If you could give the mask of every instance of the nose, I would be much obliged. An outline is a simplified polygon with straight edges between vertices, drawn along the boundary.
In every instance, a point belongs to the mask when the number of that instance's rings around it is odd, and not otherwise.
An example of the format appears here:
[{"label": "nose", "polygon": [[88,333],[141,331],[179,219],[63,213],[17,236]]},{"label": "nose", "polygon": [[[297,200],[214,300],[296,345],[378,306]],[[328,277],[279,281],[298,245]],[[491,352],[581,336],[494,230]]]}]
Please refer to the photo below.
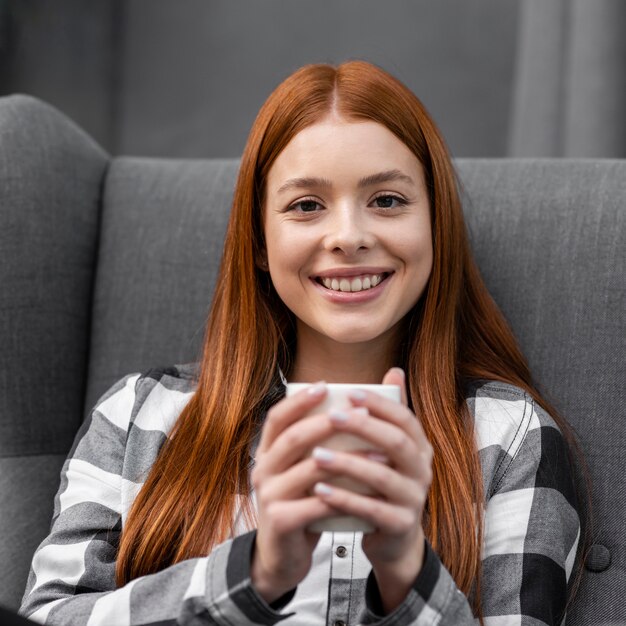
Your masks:
[{"label": "nose", "polygon": [[360,251],[369,250],[374,244],[374,234],[361,210],[357,207],[347,206],[341,208],[337,208],[333,213],[332,219],[328,221],[328,231],[325,239],[326,249],[335,253],[342,253],[348,256],[354,255]]}]

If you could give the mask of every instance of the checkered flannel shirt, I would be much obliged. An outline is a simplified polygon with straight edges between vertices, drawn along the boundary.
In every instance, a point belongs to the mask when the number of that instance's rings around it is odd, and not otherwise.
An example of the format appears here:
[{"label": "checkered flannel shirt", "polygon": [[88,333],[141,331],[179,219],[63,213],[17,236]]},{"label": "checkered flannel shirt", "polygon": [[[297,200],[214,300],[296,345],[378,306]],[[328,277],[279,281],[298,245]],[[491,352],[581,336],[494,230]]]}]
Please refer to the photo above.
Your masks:
[{"label": "checkered flannel shirt", "polygon": [[[216,624],[224,626],[282,625],[366,625],[476,624],[466,597],[459,590],[434,551],[427,544],[424,565],[405,601],[385,617],[370,565],[360,546],[361,533],[323,533],[314,552],[311,571],[295,590],[271,607],[257,594],[250,581],[250,559],[256,531],[237,526],[234,536],[211,551],[208,556],[189,559],[116,588],[114,572],[117,546],[130,507],[179,414],[193,394],[197,384],[197,363],[127,375],[104,394],[81,428],[62,470],[50,533],[36,550],[20,612],[41,624],[115,626],[193,624]],[[579,522],[564,440],[552,419],[521,390],[503,383],[487,382],[477,385],[466,399],[474,417],[485,490],[485,531],[482,561],[482,606],[487,626],[554,624],[565,608],[567,584],[572,570],[579,537]]]}]

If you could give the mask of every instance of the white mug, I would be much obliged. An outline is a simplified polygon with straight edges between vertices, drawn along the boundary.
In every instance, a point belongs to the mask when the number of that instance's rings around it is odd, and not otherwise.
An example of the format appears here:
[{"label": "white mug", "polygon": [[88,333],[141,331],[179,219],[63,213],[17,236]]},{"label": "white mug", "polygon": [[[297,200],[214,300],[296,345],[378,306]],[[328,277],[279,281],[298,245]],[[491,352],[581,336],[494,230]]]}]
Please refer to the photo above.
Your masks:
[{"label": "white mug", "polygon": [[[327,383],[328,392],[324,400],[310,410],[308,414],[315,414],[328,412],[332,409],[345,411],[354,407],[348,397],[349,392],[359,389],[372,392],[400,403],[401,397],[400,387],[396,385]],[[316,521],[309,526],[309,530],[316,532],[332,531],[337,532],[348,531],[352,532],[361,531],[371,533],[374,529],[370,523],[355,516],[344,515],[331,517]],[[336,434],[321,442],[320,446],[328,449],[353,452],[366,451],[375,451],[373,444],[357,436],[344,432]],[[365,485],[347,477],[338,477],[329,479],[328,483],[359,493],[367,495],[372,492]],[[312,383],[287,383],[286,396],[291,396],[305,388],[312,386]]]}]

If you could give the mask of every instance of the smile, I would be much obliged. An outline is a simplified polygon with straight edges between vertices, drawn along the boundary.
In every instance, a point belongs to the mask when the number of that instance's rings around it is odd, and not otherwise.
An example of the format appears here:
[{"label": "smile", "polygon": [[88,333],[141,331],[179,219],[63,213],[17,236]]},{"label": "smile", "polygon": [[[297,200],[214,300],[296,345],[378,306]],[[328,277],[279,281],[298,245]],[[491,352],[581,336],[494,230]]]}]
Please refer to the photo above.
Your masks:
[{"label": "smile", "polygon": [[388,273],[380,274],[365,274],[353,277],[318,277],[314,280],[326,288],[333,291],[350,292],[356,292],[365,291],[374,288],[390,275]]}]

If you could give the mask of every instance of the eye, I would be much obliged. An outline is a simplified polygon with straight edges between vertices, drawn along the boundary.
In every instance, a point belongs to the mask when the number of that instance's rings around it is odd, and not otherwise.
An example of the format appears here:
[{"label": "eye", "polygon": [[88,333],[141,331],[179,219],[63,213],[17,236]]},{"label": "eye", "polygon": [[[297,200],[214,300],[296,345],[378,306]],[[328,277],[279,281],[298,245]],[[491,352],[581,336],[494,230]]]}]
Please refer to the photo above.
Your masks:
[{"label": "eye", "polygon": [[316,212],[317,208],[321,206],[318,202],[312,199],[303,199],[290,205],[287,210],[302,213],[311,213]]},{"label": "eye", "polygon": [[406,205],[407,201],[402,197],[391,194],[381,194],[374,199],[374,204],[379,208],[389,209],[390,208],[395,208]]}]

